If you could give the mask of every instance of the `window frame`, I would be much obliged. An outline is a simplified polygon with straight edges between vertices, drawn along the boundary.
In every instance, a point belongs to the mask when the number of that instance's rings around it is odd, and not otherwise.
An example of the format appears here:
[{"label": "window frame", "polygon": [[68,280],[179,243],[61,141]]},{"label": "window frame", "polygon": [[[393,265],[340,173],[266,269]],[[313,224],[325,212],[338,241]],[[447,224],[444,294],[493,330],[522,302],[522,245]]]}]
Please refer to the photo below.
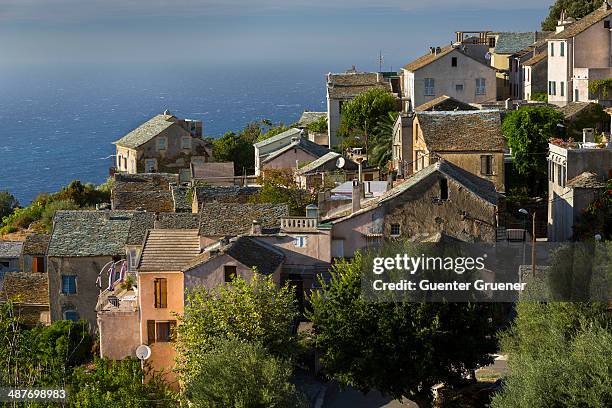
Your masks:
[{"label": "window frame", "polygon": [[554,46],[554,42],[550,42],[550,50],[549,52],[551,57],[552,57],[556,56],[554,54],[555,47]]},{"label": "window frame", "polygon": [[485,155],[480,155],[480,174],[484,176],[493,176],[494,174],[493,160],[494,161],[493,155],[487,154],[483,154]]},{"label": "window frame", "polygon": [[[192,137],[190,136],[185,136],[181,137],[181,149],[184,150],[191,150],[192,148]],[[187,141],[187,144],[185,144],[185,141]]]},{"label": "window frame", "polygon": [[463,93],[464,91],[464,85],[462,84],[455,84],[455,92],[458,93]]},{"label": "window frame", "polygon": [[[147,320],[147,344],[151,345],[155,343],[172,343],[176,341],[176,320]],[[167,332],[168,336],[160,337],[162,332],[160,328],[161,325],[166,325],[167,323],[168,327]]]},{"label": "window frame", "polygon": [[397,237],[401,236],[401,224],[397,223],[391,223],[390,226],[390,236],[393,237]]},{"label": "window frame", "polygon": [[168,305],[167,286],[167,278],[154,278],[153,282],[154,284],[154,309],[167,309]]},{"label": "window frame", "polygon": [[223,265],[224,275],[224,282],[227,283],[231,283],[233,279],[235,279],[236,278],[238,274],[236,265],[232,265],[226,264],[228,265]]},{"label": "window frame", "polygon": [[[65,295],[74,295],[78,293],[77,282],[77,275],[61,275],[61,293]],[[65,291],[65,278],[72,278],[73,291]],[[71,289],[69,283],[68,288],[69,289]]]},{"label": "window frame", "polygon": [[486,79],[484,78],[476,78],[475,80],[476,84],[475,95],[477,96],[481,96],[486,95]]},{"label": "window frame", "polygon": [[305,235],[296,235],[298,236],[293,236],[294,246],[297,248],[303,248],[307,247],[307,236]]},{"label": "window frame", "polygon": [[[63,312],[64,321],[65,320],[69,320],[74,322],[78,322],[80,320],[80,316],[77,310],[73,309],[70,309]],[[70,313],[73,313],[76,317],[76,319],[72,319],[68,317],[69,312]]]},{"label": "window frame", "polygon": [[[163,136],[158,136],[156,139],[156,149],[158,152],[165,151],[166,151],[168,146],[167,147],[168,142],[167,137]],[[163,147],[164,148],[160,147],[160,142],[162,142],[163,140]]]},{"label": "window frame", "polygon": [[435,96],[435,79],[433,78],[424,78],[424,96]]}]

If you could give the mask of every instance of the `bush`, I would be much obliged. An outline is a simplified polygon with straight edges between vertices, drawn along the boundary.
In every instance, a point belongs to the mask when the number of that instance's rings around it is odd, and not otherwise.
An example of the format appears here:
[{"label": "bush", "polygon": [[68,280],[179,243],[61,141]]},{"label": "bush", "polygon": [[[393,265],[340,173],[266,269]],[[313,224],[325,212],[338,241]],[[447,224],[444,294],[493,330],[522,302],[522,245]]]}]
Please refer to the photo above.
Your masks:
[{"label": "bush", "polygon": [[44,226],[47,231],[50,231],[53,225],[53,218],[57,210],[76,210],[80,208],[75,202],[68,200],[61,200],[52,202],[45,206],[41,216],[40,223]]}]

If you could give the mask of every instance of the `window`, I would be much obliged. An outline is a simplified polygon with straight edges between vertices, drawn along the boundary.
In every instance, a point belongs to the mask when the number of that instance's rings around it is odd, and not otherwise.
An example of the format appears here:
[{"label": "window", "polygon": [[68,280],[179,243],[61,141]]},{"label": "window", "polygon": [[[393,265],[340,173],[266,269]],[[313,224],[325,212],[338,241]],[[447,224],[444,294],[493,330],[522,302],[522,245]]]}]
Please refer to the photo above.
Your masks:
[{"label": "window", "polygon": [[187,136],[183,136],[181,140],[181,148],[184,149],[191,149],[191,137]]},{"label": "window", "polygon": [[340,258],[344,257],[344,240],[340,239],[333,239],[332,242],[331,250],[331,254],[333,258]]},{"label": "window", "polygon": [[448,186],[448,182],[446,178],[442,178],[439,183],[440,185],[440,200],[448,200],[449,196]]},{"label": "window", "polygon": [[491,37],[488,39],[489,45],[490,48],[494,48],[496,45],[496,39],[495,37]]},{"label": "window", "polygon": [[157,150],[166,150],[167,146],[167,139],[164,137],[158,137],[157,140]]},{"label": "window", "polygon": [[128,251],[129,265],[129,269],[132,270],[136,269],[138,265],[138,254],[137,250],[133,249],[132,249]]},{"label": "window", "polygon": [[560,56],[563,57],[565,56],[565,44],[566,43],[562,42],[560,44]]},{"label": "window", "polygon": [[307,241],[307,237],[305,236],[295,236],[294,239],[294,243],[295,247],[302,248],[306,247]]},{"label": "window", "polygon": [[152,173],[156,172],[157,168],[157,160],[155,159],[146,159],[145,164],[145,172],[148,173]]},{"label": "window", "polygon": [[486,95],[486,82],[485,78],[476,78],[476,95]]},{"label": "window", "polygon": [[123,169],[127,171],[127,157],[124,157],[123,159],[124,163],[122,164],[124,164]]},{"label": "window", "polygon": [[458,84],[454,87],[456,88],[456,92],[458,93],[462,93],[464,89],[464,88],[463,84]]},{"label": "window", "polygon": [[62,293],[65,294],[76,294],[76,276],[74,275],[62,275]]},{"label": "window", "polygon": [[435,82],[433,78],[425,78],[425,86],[424,95],[427,96],[434,96],[435,94]]},{"label": "window", "polygon": [[394,224],[391,224],[391,230],[390,235],[394,237],[397,237],[401,235],[401,228],[400,224],[396,223],[392,223]]},{"label": "window", "polygon": [[237,275],[237,266],[233,265],[224,265],[224,279],[226,283],[232,282],[232,281]]},{"label": "window", "polygon": [[552,95],[556,95],[556,81],[552,81]]},{"label": "window", "polygon": [[577,89],[575,89],[575,96],[574,101],[578,102],[579,100],[579,90]]},{"label": "window", "polygon": [[3,268],[9,268],[10,266],[10,262],[8,261],[0,261],[0,267]]},{"label": "window", "polygon": [[482,155],[480,156],[481,164],[481,169],[480,171],[481,175],[493,175],[493,156],[491,155]]},{"label": "window", "polygon": [[155,278],[154,281],[154,291],[155,301],[154,308],[167,308],[167,279],[163,278]]},{"label": "window", "polygon": [[122,156],[120,155],[118,155],[117,158],[117,167],[121,169],[121,167],[123,162],[122,160]]},{"label": "window", "polygon": [[550,45],[550,55],[551,57],[554,56],[554,43],[551,42]]},{"label": "window", "polygon": [[565,84],[562,80],[560,83],[560,96],[565,96]]},{"label": "window", "polygon": [[45,258],[43,257],[34,257],[33,260],[32,271],[34,272],[45,273]]},{"label": "window", "polygon": [[79,320],[79,315],[77,311],[75,310],[68,310],[64,312],[64,318],[65,320],[69,320],[74,322],[78,322]]},{"label": "window", "polygon": [[457,67],[457,57],[452,57],[452,61],[451,63],[452,67]]},{"label": "window", "polygon": [[175,341],[176,327],[176,320],[166,321],[161,321],[147,320],[147,329],[148,345],[157,342],[171,342]]},{"label": "window", "polygon": [[604,28],[610,29],[611,27],[612,29],[612,25],[610,20],[606,20],[605,22],[604,20]]}]

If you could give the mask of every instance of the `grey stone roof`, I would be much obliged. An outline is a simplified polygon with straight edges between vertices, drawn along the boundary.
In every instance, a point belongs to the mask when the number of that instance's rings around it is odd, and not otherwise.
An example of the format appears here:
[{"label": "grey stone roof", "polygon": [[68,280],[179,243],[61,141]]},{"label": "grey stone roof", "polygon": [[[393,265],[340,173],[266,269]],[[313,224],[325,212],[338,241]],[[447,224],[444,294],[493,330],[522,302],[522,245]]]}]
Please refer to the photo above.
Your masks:
[{"label": "grey stone roof", "polygon": [[216,178],[225,177],[230,177],[230,178],[234,176],[234,162],[205,162],[201,163],[197,163],[192,163],[191,166],[192,174],[192,178],[197,179],[210,180],[214,182]]},{"label": "grey stone roof", "polygon": [[373,72],[346,72],[348,73],[332,74],[328,75],[327,89],[328,93],[331,98],[351,98],[356,96],[371,89],[383,89],[392,92],[392,87],[390,82],[384,79],[383,75]]},{"label": "grey stone roof", "polygon": [[588,102],[570,102],[563,106],[553,106],[563,114],[566,120],[570,120],[574,118],[578,114],[586,110],[595,108],[597,105],[596,103]]},{"label": "grey stone roof", "polygon": [[416,111],[435,111],[474,110],[478,110],[478,108],[468,104],[446,95],[441,95],[443,96],[438,97],[415,108]]},{"label": "grey stone roof", "polygon": [[169,191],[171,183],[177,184],[179,181],[179,177],[177,174],[163,173],[140,173],[136,174],[116,173],[114,179],[114,184],[113,191],[123,192],[132,191]]},{"label": "grey stone roof", "polygon": [[589,172],[584,172],[573,178],[566,183],[567,187],[575,188],[594,189],[600,189],[606,187],[606,183],[597,176],[597,174]]},{"label": "grey stone roof", "polygon": [[520,51],[536,42],[536,32],[500,32],[498,35],[495,48],[495,52],[501,54],[513,54]]},{"label": "grey stone roof", "polygon": [[4,241],[0,240],[0,258],[20,258],[24,244],[22,241]]},{"label": "grey stone roof", "polygon": [[18,304],[33,305],[49,305],[48,282],[48,274],[44,273],[10,272],[4,274],[1,282],[0,291],[0,302],[10,300]]},{"label": "grey stone roof", "polygon": [[250,197],[257,193],[261,189],[257,187],[225,186],[208,186],[194,187],[194,193],[197,199],[198,203],[215,202],[213,201],[223,202],[246,203]]},{"label": "grey stone roof", "polygon": [[172,192],[168,190],[169,191],[131,191],[123,192],[115,191],[112,198],[113,204],[113,210],[135,210],[142,209],[149,212],[169,212],[174,211],[174,202]]},{"label": "grey stone roof", "polygon": [[250,231],[253,221],[257,220],[263,228],[271,228],[280,227],[280,218],[289,216],[289,207],[285,204],[280,205],[276,204],[249,204],[213,202],[203,204],[200,213],[200,236],[207,236],[217,237],[230,236],[236,236],[244,234]]},{"label": "grey stone roof", "polygon": [[32,234],[27,236],[25,242],[24,240],[23,253],[25,255],[42,255],[46,254],[46,253],[50,238],[50,235],[46,234]]},{"label": "grey stone roof", "polygon": [[[170,127],[174,125],[176,118],[172,115],[167,115],[161,114],[155,116],[113,143],[117,145],[129,148],[136,148],[146,143]],[[183,130],[187,136],[188,132]]]},{"label": "grey stone roof", "polygon": [[426,112],[420,112],[416,115],[429,151],[503,151],[505,147],[505,140],[501,128],[501,116],[499,110],[476,110],[478,111]]},{"label": "grey stone roof", "polygon": [[559,33],[554,34],[547,40],[569,39],[583,32],[592,26],[598,23],[608,16],[612,15],[612,8],[608,9],[605,2],[603,2],[601,7],[579,20],[569,26]]},{"label": "grey stone roof", "polygon": [[327,118],[327,112],[318,112],[304,111],[301,116],[297,123],[298,125],[302,127],[306,127],[311,124],[316,122],[322,118]]},{"label": "grey stone roof", "polygon": [[298,148],[318,158],[323,156],[331,151],[331,150],[325,147],[315,143],[305,138],[299,138],[298,140],[273,152],[267,156],[263,160],[264,163],[272,160],[280,156],[286,152],[294,148]]},{"label": "grey stone roof", "polygon": [[133,213],[127,240],[125,245],[135,245],[139,246],[144,244],[145,239],[147,231],[154,228],[155,214],[150,212],[135,212]]},{"label": "grey stone roof", "polygon": [[299,174],[304,174],[309,173],[314,171],[321,166],[328,162],[332,160],[336,161],[341,155],[338,153],[331,151],[322,156],[308,164],[300,168],[297,172]]},{"label": "grey stone roof", "polygon": [[172,185],[171,188],[172,192],[172,196],[174,203],[174,212],[191,212],[192,208],[192,203],[190,199],[190,188],[186,186]]},{"label": "grey stone roof", "polygon": [[547,52],[542,52],[523,62],[524,67],[525,66],[532,66],[537,64],[545,60],[547,60],[548,56]]},{"label": "grey stone roof", "polygon": [[261,147],[269,144],[274,142],[282,140],[286,138],[290,138],[295,136],[299,136],[302,131],[301,129],[293,128],[279,134],[266,139],[262,141],[258,142],[253,145],[256,147]]},{"label": "grey stone roof", "polygon": [[192,213],[161,213],[157,215],[157,219],[155,222],[155,229],[198,229],[199,225],[200,215]]},{"label": "grey stone roof", "polygon": [[123,255],[125,246],[129,235],[133,213],[124,211],[89,211],[78,210],[74,211],[57,211],[54,218],[54,225],[48,249],[48,256],[57,257],[78,257]]}]

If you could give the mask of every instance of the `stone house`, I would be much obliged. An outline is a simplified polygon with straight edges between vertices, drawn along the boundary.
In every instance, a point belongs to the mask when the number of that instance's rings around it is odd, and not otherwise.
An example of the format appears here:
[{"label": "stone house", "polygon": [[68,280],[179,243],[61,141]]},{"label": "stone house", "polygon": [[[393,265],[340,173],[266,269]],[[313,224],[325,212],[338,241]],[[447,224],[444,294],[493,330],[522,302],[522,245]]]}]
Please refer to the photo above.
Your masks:
[{"label": "stone house", "polygon": [[594,143],[584,142],[571,146],[559,146],[555,144],[549,144],[548,167],[549,180],[548,185],[548,240],[554,242],[570,240],[573,234],[573,226],[583,209],[596,199],[606,185],[605,181],[612,177],[612,148],[597,148]]},{"label": "stone house", "polygon": [[487,64],[485,60],[475,57],[458,45],[452,45],[445,47],[431,47],[430,52],[405,65],[401,71],[402,97],[405,104],[404,111],[412,111],[418,106],[444,95],[449,96],[466,103],[483,103],[497,100],[496,77],[496,69]]},{"label": "stone house", "polygon": [[253,196],[259,192],[260,188],[258,187],[244,186],[222,186],[200,185],[196,185],[192,187],[191,198],[191,211],[194,213],[199,213],[204,204],[213,202],[236,203],[246,204]]},{"label": "stone house", "polygon": [[24,242],[23,247],[21,261],[21,269],[23,272],[46,273],[46,256],[48,244],[51,236],[47,234],[32,234],[27,236]]},{"label": "stone house", "polygon": [[235,171],[233,162],[191,162],[191,180],[201,183],[205,183],[211,185],[235,185],[235,180],[234,173]]},{"label": "stone house", "polygon": [[180,174],[183,181],[188,181],[189,175],[189,167],[192,160],[209,161],[212,156],[211,144],[202,138],[202,122],[186,119],[180,119],[166,111],[163,113],[155,116],[113,143],[116,147],[116,171],[130,173],[145,173],[162,172]]},{"label": "stone house", "polygon": [[297,137],[292,139],[290,144],[272,152],[260,161],[260,165],[259,174],[265,176],[265,171],[275,169],[292,169],[297,170],[303,165],[318,159],[331,151],[327,148],[315,143],[303,137]]},{"label": "stone house", "polygon": [[612,78],[612,4],[609,0],[605,0],[597,10],[577,21],[563,13],[558,24],[557,32],[547,39],[548,45],[548,102],[563,106],[569,102],[579,102],[592,101],[607,105],[612,104],[612,96],[594,95],[589,90],[589,85],[594,81]]},{"label": "stone house", "polygon": [[328,147],[331,148],[340,144],[340,140],[337,134],[340,126],[342,105],[347,102],[352,100],[358,95],[372,89],[383,89],[397,96],[399,89],[394,89],[392,81],[382,73],[378,72],[357,72],[354,68],[344,73],[331,73],[327,74],[327,107],[328,129]]},{"label": "stone house", "polygon": [[287,146],[305,134],[305,130],[296,128],[293,128],[279,134],[258,142],[254,144],[255,166],[254,172],[255,176],[260,176],[262,167],[262,163],[268,156],[281,149]]},{"label": "stone house", "polygon": [[24,243],[21,241],[8,241],[0,240],[0,273],[11,272],[15,272],[20,270],[20,260],[22,253]]},{"label": "stone house", "polygon": [[378,245],[385,240],[402,239],[423,239],[440,233],[468,242],[495,242],[496,238],[499,196],[493,183],[477,176],[461,168],[446,160],[440,160],[413,175],[381,196],[367,200],[362,200],[360,192],[361,186],[355,181],[352,203],[322,219],[323,223],[331,224],[331,258],[344,257],[352,257],[356,251]]},{"label": "stone house", "polygon": [[32,272],[8,272],[0,275],[0,303],[8,301],[12,301],[15,307],[17,314],[23,319],[23,323],[28,326],[35,326],[39,324],[47,325],[50,323],[49,308],[48,275],[44,273]]},{"label": "stone house", "polygon": [[131,233],[138,234],[138,229],[131,225],[135,212],[101,210],[97,211],[76,210],[78,211],[58,211],[55,216],[53,228],[47,252],[47,271],[49,278],[49,293],[51,321],[84,319],[89,323],[92,331],[96,329],[96,306],[99,294],[104,286],[109,264],[118,261],[126,256],[126,245],[129,241]]},{"label": "stone house", "polygon": [[441,158],[450,162],[479,177],[483,177],[493,182],[498,191],[505,192],[504,165],[505,141],[501,128],[501,118],[499,110],[480,110],[476,111],[430,112],[417,112],[413,125],[413,170],[415,174]]},{"label": "stone house", "polygon": [[308,189],[312,189],[327,184],[340,183],[357,177],[359,165],[354,161],[335,152],[330,152],[300,168],[295,173],[296,181],[301,188]]},{"label": "stone house", "polygon": [[133,174],[119,173],[114,176],[115,182],[111,192],[111,209],[115,210],[136,211],[137,210],[157,213],[162,212],[191,212],[191,203],[188,197],[189,186],[185,183],[179,183],[179,176],[175,174],[163,173],[147,173]]}]

